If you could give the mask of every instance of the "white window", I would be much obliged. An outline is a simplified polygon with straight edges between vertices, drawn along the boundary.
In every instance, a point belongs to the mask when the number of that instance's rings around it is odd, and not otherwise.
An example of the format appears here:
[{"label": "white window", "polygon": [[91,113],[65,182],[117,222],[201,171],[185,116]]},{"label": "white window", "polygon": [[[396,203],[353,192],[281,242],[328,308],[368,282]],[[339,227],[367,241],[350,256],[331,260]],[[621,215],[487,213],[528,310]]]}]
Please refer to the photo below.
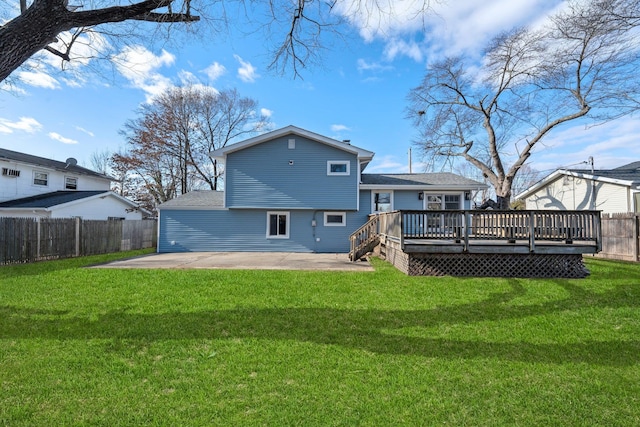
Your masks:
[{"label": "white window", "polygon": [[393,209],[393,192],[389,190],[374,190],[372,193],[372,212],[391,212]]},{"label": "white window", "polygon": [[456,210],[461,209],[461,201],[462,199],[460,194],[427,194],[425,199],[426,201],[426,210]]},{"label": "white window", "polygon": [[346,176],[350,175],[350,161],[327,161],[327,175],[340,176]]},{"label": "white window", "polygon": [[65,189],[70,190],[77,190],[77,186],[78,178],[76,177],[65,177]]},{"label": "white window", "polygon": [[346,226],[346,212],[324,212],[324,226]]},{"label": "white window", "polygon": [[267,238],[278,238],[289,239],[289,212],[267,212]]},{"label": "white window", "polygon": [[34,171],[33,176],[33,183],[34,185],[43,186],[48,186],[48,173],[36,171]]}]

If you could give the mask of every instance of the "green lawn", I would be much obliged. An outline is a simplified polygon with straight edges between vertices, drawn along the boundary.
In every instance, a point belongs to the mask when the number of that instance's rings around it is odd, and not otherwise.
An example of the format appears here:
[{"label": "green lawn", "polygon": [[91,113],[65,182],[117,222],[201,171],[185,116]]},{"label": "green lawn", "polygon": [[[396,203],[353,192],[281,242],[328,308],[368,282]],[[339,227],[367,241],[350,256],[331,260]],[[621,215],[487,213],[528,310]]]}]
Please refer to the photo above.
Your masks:
[{"label": "green lawn", "polygon": [[170,270],[123,270],[82,268],[93,263],[124,256],[118,254],[0,268],[0,425],[170,425],[363,426],[431,425],[474,426],[640,426],[640,265],[589,259],[590,278],[578,280],[478,279],[407,277],[382,261],[374,260],[375,273],[278,271]]}]

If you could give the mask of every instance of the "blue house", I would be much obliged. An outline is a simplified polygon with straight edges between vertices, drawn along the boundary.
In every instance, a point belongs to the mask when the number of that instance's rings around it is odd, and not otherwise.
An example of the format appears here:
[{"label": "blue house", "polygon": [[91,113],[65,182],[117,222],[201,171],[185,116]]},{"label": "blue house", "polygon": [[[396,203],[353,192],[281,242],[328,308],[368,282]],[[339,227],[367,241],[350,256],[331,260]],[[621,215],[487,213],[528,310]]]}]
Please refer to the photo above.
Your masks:
[{"label": "blue house", "polygon": [[396,210],[469,209],[472,192],[485,188],[484,184],[449,173],[409,174],[368,174],[362,173],[374,156],[373,152],[293,126],[289,126],[214,151],[210,154],[225,165],[225,191],[193,191],[159,206],[158,252],[213,251],[255,251],[349,253],[349,235],[367,222],[369,214]]}]

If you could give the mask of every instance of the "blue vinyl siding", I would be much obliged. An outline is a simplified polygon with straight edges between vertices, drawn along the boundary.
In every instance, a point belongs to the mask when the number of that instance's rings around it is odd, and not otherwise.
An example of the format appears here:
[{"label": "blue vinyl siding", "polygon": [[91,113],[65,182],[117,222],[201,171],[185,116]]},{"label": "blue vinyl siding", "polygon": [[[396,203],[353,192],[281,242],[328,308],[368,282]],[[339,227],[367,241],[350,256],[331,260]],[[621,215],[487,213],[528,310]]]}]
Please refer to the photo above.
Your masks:
[{"label": "blue vinyl siding", "polygon": [[[303,209],[343,210],[357,210],[358,166],[357,155],[324,144],[306,139],[296,135],[282,137],[228,154],[226,164],[226,179],[225,200],[227,208]],[[327,176],[327,164],[328,160],[350,161],[350,176]],[[288,149],[289,138],[295,139],[295,149]]]},{"label": "blue vinyl siding", "polygon": [[[354,212],[347,212],[346,227],[324,227],[324,211],[302,210],[290,211],[290,232],[289,239],[270,239],[266,238],[267,210],[252,210],[236,209],[234,210],[160,210],[160,233],[158,243],[158,252],[184,252],[203,251],[222,252],[226,251],[271,252],[310,252],[345,253],[349,251],[349,235],[366,221],[366,213]],[[311,226],[314,218],[316,222],[316,227]]]},{"label": "blue vinyl siding", "polygon": [[418,199],[419,190],[394,190],[394,210],[423,210],[423,200]]}]

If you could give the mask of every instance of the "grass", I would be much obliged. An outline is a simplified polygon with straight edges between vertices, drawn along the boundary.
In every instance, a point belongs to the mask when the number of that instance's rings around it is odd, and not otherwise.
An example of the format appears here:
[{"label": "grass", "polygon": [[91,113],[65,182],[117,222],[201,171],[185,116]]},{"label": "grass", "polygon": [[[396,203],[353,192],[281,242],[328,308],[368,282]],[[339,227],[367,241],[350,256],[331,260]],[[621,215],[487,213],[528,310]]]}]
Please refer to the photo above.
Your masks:
[{"label": "grass", "polygon": [[407,277],[382,261],[374,260],[374,273],[274,271],[88,269],[84,266],[124,256],[119,254],[0,268],[0,425],[219,425],[336,426],[340,425],[573,426],[640,426],[640,265],[600,260],[588,260],[591,277],[579,280],[485,279]]}]

